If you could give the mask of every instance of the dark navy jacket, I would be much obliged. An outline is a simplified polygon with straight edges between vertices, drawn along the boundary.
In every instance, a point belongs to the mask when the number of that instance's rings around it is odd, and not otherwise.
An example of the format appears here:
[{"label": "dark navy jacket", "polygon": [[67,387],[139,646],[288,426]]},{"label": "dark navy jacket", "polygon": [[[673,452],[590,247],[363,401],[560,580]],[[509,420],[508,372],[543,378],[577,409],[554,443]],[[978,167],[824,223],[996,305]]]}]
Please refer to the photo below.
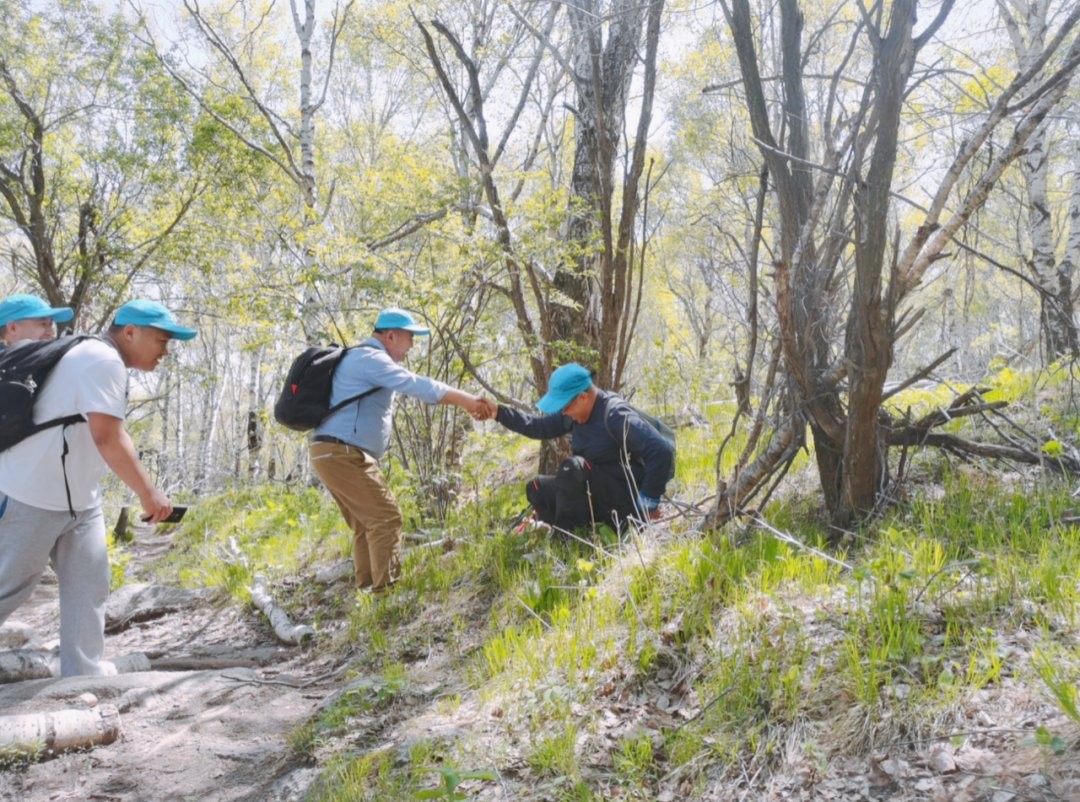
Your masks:
[{"label": "dark navy jacket", "polygon": [[503,406],[499,407],[496,420],[509,430],[533,439],[546,440],[572,433],[571,443],[573,454],[585,457],[593,466],[621,471],[620,453],[625,432],[626,451],[639,489],[650,498],[659,499],[665,491],[668,476],[672,474],[674,454],[670,446],[649,423],[644,420],[620,397],[608,391],[598,390],[598,396],[589,419],[585,424],[577,424],[568,416],[558,413],[546,415],[526,413]]}]

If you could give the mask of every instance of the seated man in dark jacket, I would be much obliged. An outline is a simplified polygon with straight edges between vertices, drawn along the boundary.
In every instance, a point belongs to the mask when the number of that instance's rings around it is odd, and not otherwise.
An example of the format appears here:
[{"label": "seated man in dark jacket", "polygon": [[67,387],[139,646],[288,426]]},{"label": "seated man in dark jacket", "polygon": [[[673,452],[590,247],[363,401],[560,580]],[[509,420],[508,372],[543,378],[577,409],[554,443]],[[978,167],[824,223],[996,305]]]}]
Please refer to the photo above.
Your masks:
[{"label": "seated man in dark jacket", "polygon": [[528,483],[525,491],[538,519],[565,531],[602,522],[618,527],[630,518],[658,518],[660,499],[674,471],[672,446],[626,402],[613,393],[594,387],[589,370],[573,362],[556,369],[550,378],[548,391],[536,404],[543,415],[525,413],[500,405],[494,418],[507,429],[541,441],[571,434],[572,456],[563,462],[555,475],[540,475]]}]

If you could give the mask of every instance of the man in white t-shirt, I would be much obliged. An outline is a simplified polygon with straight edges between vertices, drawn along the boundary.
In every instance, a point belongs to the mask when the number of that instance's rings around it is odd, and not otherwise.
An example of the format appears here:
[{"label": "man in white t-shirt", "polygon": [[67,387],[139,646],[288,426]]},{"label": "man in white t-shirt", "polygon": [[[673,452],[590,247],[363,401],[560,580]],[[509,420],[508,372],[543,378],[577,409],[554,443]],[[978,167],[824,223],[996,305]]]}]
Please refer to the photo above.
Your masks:
[{"label": "man in white t-shirt", "polygon": [[172,512],[171,500],[156,486],[139,460],[124,425],[127,397],[128,368],[151,372],[167,354],[170,339],[191,340],[197,331],[180,326],[168,309],[152,301],[134,300],[119,308],[109,329],[101,339],[87,339],[73,346],[59,361],[40,390],[34,409],[35,420],[42,421],[74,414],[84,415],[86,422],[48,428],[29,437],[0,454],[0,618],[0,624],[29,597],[50,560],[59,579],[60,615],[60,670],[61,676],[113,674],[116,668],[104,659],[104,612],[110,577],[100,486],[101,479],[110,468],[139,498],[145,519],[156,524]]}]

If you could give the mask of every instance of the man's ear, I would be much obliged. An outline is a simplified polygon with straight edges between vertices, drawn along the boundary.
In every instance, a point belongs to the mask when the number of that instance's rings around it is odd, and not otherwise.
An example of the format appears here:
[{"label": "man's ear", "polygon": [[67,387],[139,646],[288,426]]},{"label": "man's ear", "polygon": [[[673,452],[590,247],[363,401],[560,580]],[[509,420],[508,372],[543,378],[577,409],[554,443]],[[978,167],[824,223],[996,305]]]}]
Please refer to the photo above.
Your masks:
[{"label": "man's ear", "polygon": [[126,343],[131,343],[135,341],[138,327],[132,324],[124,324],[119,331],[119,339]]}]

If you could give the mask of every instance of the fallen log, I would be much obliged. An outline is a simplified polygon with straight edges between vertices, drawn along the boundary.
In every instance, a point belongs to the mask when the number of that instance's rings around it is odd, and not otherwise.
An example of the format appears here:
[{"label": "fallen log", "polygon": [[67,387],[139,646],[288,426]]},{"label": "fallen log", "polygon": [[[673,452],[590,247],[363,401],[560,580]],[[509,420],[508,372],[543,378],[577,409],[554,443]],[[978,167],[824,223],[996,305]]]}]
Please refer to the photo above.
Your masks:
[{"label": "fallen log", "polygon": [[[0,684],[19,682],[38,679],[47,679],[60,676],[58,651],[54,650],[48,651],[28,649],[0,652]],[[118,674],[139,672],[152,670],[150,660],[144,653],[133,653],[116,657],[111,660]]]},{"label": "fallen log", "polygon": [[0,683],[10,683],[28,680],[50,678],[54,676],[54,668],[58,663],[57,653],[38,650],[21,649],[12,651],[0,652]]},{"label": "fallen log", "polygon": [[68,709],[45,713],[0,716],[0,753],[10,756],[17,755],[32,759],[51,756],[70,749],[113,743],[120,733],[120,717],[117,708],[111,704],[87,709]]},{"label": "fallen log", "polygon": [[330,584],[346,578],[352,578],[355,573],[354,565],[352,559],[346,559],[329,566],[318,569],[315,575],[315,580],[322,584]]},{"label": "fallen log", "polygon": [[116,668],[118,674],[144,672],[153,670],[151,661],[147,655],[143,653],[132,653],[127,655],[123,655],[113,658],[112,662]]},{"label": "fallen log", "polygon": [[266,665],[266,661],[261,662],[255,659],[239,657],[235,658],[213,657],[178,657],[176,658],[162,658],[151,661],[151,668],[155,671],[175,671],[179,672],[223,670],[233,668],[256,668]]},{"label": "fallen log", "polygon": [[125,585],[111,593],[106,604],[105,631],[110,634],[123,630],[133,623],[150,620],[172,612],[193,607],[205,601],[211,593],[207,589],[189,590],[150,583]]},{"label": "fallen log", "polygon": [[265,588],[262,577],[256,576],[252,585],[248,589],[251,598],[256,607],[266,615],[270,622],[275,634],[282,642],[293,645],[299,644],[314,637],[315,631],[310,626],[293,624],[284,610],[275,604]]}]

